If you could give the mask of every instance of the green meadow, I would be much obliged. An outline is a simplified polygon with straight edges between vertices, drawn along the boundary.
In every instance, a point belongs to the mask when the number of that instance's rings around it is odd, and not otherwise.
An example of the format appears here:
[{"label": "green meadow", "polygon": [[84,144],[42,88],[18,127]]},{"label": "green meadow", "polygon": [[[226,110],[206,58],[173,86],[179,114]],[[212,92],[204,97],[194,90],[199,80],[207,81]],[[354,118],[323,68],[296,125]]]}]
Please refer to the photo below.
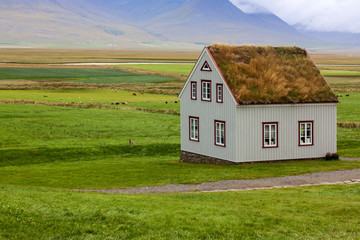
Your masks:
[{"label": "green meadow", "polygon": [[149,75],[132,73],[114,69],[104,69],[82,68],[0,68],[0,80],[59,80],[76,82],[85,83],[100,83],[104,84],[123,83],[143,83],[166,82],[171,81],[176,79],[164,77]]},{"label": "green meadow", "polygon": [[[180,106],[178,96],[170,95],[153,94],[134,92],[130,92],[113,89],[72,89],[68,90],[60,89],[19,90],[0,90],[1,100],[16,101],[21,103],[23,100],[28,101],[36,101],[45,105],[58,104],[70,104],[80,107],[87,107],[100,108],[113,107],[127,109],[131,109],[149,111],[168,111],[172,113],[179,114],[180,112]],[[120,105],[114,105],[117,101]]]},{"label": "green meadow", "polygon": [[360,76],[360,71],[350,70],[328,70],[325,69],[321,70],[322,74],[326,76]]},{"label": "green meadow", "polygon": [[[0,91],[0,239],[357,239],[360,233],[360,185],[317,186],[297,188],[214,193],[152,194],[148,195],[130,194],[125,195],[77,192],[70,189],[117,189],[142,186],[156,186],[170,184],[192,184],[213,181],[237,179],[253,179],[360,168],[360,161],[335,161],[317,160],[251,164],[227,166],[179,163],[180,149],[180,105],[176,95],[167,95],[143,93],[143,84],[160,83],[169,88],[166,84],[174,82],[183,83],[172,79],[155,76],[134,74],[112,69],[20,69],[0,68],[0,81],[61,81],[58,89],[32,89],[22,90],[7,88]],[[331,85],[336,84],[342,89],[338,111],[338,122],[358,123],[360,114],[360,85],[356,82],[349,85],[356,77],[342,77],[342,72],[332,72],[337,82],[329,81]],[[341,157],[360,158],[360,128],[338,127],[338,151]],[[148,65],[128,66],[147,70],[187,75],[191,65],[180,64],[176,65]],[[61,89],[62,81],[80,81],[85,84],[79,89]],[[134,84],[136,90],[126,91],[113,84],[128,83]],[[94,89],[86,87],[96,83],[109,83],[109,86]],[[135,143],[130,146],[129,138]]]},{"label": "green meadow", "polygon": [[137,69],[147,70],[164,73],[173,73],[177,74],[186,75],[187,76],[191,71],[194,66],[194,64],[129,64],[126,65],[118,65],[121,66]]}]

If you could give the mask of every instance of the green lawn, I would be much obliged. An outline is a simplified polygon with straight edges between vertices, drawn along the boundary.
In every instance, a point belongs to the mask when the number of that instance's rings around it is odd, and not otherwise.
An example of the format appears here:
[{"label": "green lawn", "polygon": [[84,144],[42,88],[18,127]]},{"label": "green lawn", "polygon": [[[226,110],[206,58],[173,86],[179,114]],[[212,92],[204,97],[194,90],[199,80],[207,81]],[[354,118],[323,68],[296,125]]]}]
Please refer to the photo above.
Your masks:
[{"label": "green lawn", "polygon": [[5,239],[297,239],[358,239],[360,231],[360,185],[340,185],[338,186],[320,186],[285,189],[262,190],[242,192],[218,193],[159,194],[145,195],[119,195],[92,193],[80,193],[63,190],[40,188],[5,186],[0,187],[0,238]]},{"label": "green lawn", "polygon": [[[340,121],[355,121],[360,122],[360,92],[348,92],[344,93],[337,93],[343,95],[343,97],[339,97],[339,99],[341,103],[338,104],[338,111],[337,120]],[[348,95],[350,96],[345,96]]]},{"label": "green lawn", "polygon": [[119,66],[132,68],[137,69],[149,70],[151,71],[167,73],[172,73],[184,75],[189,75],[191,71],[194,66],[194,64],[133,64],[129,65],[128,64],[124,65],[119,65]]},{"label": "green lawn", "polygon": [[[0,104],[0,184],[42,186],[64,188],[120,188],[140,186],[163,185],[170,183],[196,183],[226,179],[249,179],[300,174],[322,171],[349,169],[360,167],[360,162],[327,161],[323,160],[313,161],[301,161],[267,164],[253,164],[234,166],[222,166],[187,164],[179,163],[180,149],[180,136],[179,115],[158,114],[134,111],[86,109],[33,105]],[[339,153],[357,154],[358,148],[353,147],[360,145],[355,142],[349,142],[350,145],[339,147]],[[136,146],[129,146],[128,141],[129,137],[135,142]],[[349,136],[344,134],[344,139]]]},{"label": "green lawn", "polygon": [[114,69],[110,69],[72,68],[0,68],[0,80],[65,80],[74,82],[91,83],[102,83],[106,84],[115,83],[145,83],[166,82],[176,80],[172,78],[149,75],[139,74],[127,72],[122,71]]}]

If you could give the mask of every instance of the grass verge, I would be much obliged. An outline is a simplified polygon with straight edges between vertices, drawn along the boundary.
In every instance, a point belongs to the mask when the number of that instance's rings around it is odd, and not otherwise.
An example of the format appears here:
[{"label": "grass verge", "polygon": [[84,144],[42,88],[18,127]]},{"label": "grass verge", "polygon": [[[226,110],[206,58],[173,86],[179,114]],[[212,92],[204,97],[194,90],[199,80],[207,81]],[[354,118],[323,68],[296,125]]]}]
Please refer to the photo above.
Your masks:
[{"label": "grass verge", "polygon": [[337,239],[356,239],[360,231],[359,211],[360,207],[360,189],[358,185],[337,186],[317,186],[300,188],[228,193],[139,195],[117,195],[90,193],[81,193],[40,188],[18,187],[0,187],[0,212],[1,216],[0,227],[0,237],[4,239],[158,239]]}]

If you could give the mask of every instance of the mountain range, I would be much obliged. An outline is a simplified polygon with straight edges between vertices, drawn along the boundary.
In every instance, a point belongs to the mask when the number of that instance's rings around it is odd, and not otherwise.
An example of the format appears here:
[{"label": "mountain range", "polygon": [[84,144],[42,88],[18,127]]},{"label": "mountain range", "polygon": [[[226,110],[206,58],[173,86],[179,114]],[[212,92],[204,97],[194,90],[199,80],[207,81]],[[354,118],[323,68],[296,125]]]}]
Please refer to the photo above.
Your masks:
[{"label": "mountain range", "polygon": [[274,14],[268,13],[246,14],[227,0],[75,0],[0,0],[0,46],[17,46],[80,47],[102,47],[135,48],[147,47],[156,48],[197,48],[217,42],[232,44],[281,45],[297,45],[305,47],[315,47],[327,45],[332,45],[331,41],[324,41],[318,36],[313,38],[289,25]]}]

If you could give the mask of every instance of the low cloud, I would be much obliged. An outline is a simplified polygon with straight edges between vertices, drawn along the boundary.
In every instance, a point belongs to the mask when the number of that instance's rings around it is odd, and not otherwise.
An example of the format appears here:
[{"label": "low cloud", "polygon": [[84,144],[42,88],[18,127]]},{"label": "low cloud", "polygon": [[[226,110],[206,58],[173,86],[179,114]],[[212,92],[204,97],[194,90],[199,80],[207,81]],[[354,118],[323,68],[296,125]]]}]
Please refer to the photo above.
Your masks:
[{"label": "low cloud", "polygon": [[360,33],[360,1],[356,0],[294,0],[290,1],[276,0],[230,0],[233,4],[237,6],[245,12],[249,13],[266,12],[266,9],[275,14],[291,25],[295,25],[306,30],[319,31],[332,31],[345,32]]}]

